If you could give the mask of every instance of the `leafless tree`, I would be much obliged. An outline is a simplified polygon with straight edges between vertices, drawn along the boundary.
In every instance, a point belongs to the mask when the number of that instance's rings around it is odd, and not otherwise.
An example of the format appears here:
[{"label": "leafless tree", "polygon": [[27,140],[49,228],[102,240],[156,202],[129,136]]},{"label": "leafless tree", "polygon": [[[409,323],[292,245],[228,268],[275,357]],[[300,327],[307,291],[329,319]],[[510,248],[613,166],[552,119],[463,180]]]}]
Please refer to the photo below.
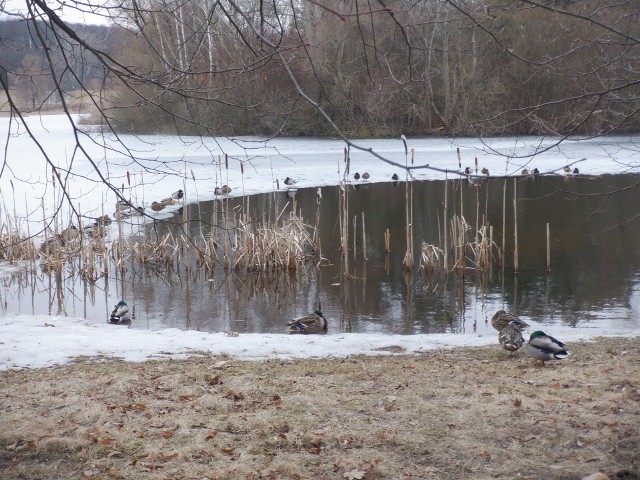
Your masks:
[{"label": "leafless tree", "polygon": [[[75,122],[68,100],[80,92],[92,106],[94,116],[107,130],[116,133],[149,131],[212,136],[234,134],[329,134],[340,137],[350,149],[359,149],[399,168],[405,167],[352,140],[354,136],[415,134],[487,135],[492,134],[550,134],[559,136],[558,143],[571,134],[597,135],[638,130],[640,123],[640,9],[634,0],[580,1],[565,0],[500,2],[485,0],[412,2],[307,0],[302,2],[237,0],[112,0],[100,7],[76,0],[66,1],[64,8],[105,16],[119,42],[106,45],[104,39],[80,34],[60,13],[60,3],[26,0],[19,17],[30,21],[31,39],[44,47],[41,60],[26,57],[18,69],[3,65],[8,74],[0,79],[12,115],[19,117],[39,103],[33,94],[25,105],[10,83],[20,77],[37,92],[48,91],[44,98],[55,97],[71,122]],[[103,71],[99,81],[87,81],[82,69],[88,64]],[[43,151],[43,156],[63,186],[63,176]],[[436,168],[418,162],[409,169]],[[78,141],[78,151],[93,162]],[[117,194],[118,187],[101,178]]]}]

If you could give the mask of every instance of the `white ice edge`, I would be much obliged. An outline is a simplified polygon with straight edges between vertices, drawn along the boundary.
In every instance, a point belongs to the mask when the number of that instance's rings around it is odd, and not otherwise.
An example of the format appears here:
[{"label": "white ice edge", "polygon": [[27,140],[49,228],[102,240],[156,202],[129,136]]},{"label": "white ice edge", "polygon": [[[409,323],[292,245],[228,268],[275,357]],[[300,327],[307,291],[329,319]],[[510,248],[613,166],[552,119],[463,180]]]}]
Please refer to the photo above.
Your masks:
[{"label": "white ice edge", "polygon": [[[0,370],[50,367],[71,362],[76,357],[84,356],[89,357],[103,356],[138,362],[153,359],[183,359],[203,353],[214,355],[223,355],[240,360],[337,358],[352,355],[390,355],[384,348],[401,346],[403,354],[414,354],[434,349],[497,344],[497,334],[472,337],[455,334],[432,334],[400,335],[340,333],[308,336],[279,334],[240,334],[236,337],[220,332],[185,331],[172,328],[152,331],[132,329],[117,325],[93,325],[82,319],[58,316],[33,316],[20,314],[8,316],[0,321]],[[640,332],[631,333],[612,330],[602,331],[559,326],[549,333],[567,343],[569,348],[572,341],[589,340],[603,336],[615,336],[636,337]]]}]

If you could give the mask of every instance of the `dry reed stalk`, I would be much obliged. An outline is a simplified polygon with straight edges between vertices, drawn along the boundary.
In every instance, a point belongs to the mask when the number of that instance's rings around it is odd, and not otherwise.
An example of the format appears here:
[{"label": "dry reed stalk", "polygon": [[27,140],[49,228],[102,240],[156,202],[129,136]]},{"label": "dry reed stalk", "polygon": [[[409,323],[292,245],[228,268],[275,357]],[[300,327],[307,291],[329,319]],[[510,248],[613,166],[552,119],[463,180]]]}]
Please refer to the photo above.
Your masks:
[{"label": "dry reed stalk", "polygon": [[388,228],[387,228],[384,233],[385,253],[388,257],[388,255],[390,252],[390,232]]},{"label": "dry reed stalk", "polygon": [[320,223],[321,204],[322,200],[322,195],[320,187],[318,186],[316,196],[316,211],[314,231],[313,239],[313,243],[317,252],[319,257],[322,257],[321,248],[321,242],[319,233]]},{"label": "dry reed stalk", "polygon": [[440,258],[443,253],[443,250],[431,244],[429,244],[423,241],[421,247],[421,251],[420,270],[425,273],[428,274],[432,273],[436,268],[440,266]]},{"label": "dry reed stalk", "polygon": [[514,218],[514,272],[517,276],[519,269],[518,246],[518,232],[517,209],[517,178],[514,178],[514,194],[513,198]]},{"label": "dry reed stalk", "polygon": [[357,215],[353,215],[353,255],[354,263],[357,263]]},{"label": "dry reed stalk", "polygon": [[[463,207],[463,201],[464,203],[463,194],[464,189],[463,186],[463,178],[461,175],[459,179],[460,201],[460,216],[462,217],[464,216]],[[457,154],[459,169],[460,172],[462,172],[461,160],[461,156],[459,146],[457,149]]]},{"label": "dry reed stalk", "polygon": [[475,237],[478,239],[472,247],[472,252],[474,256],[474,262],[477,268],[484,270],[490,268],[492,261],[492,249],[496,247],[492,240],[492,227],[487,225],[483,225]]},{"label": "dry reed stalk", "polygon": [[406,245],[406,249],[403,263],[406,269],[411,270],[414,265],[413,247],[412,220],[412,183],[410,180],[408,158],[408,147],[406,138],[403,134],[401,138],[403,142],[405,151],[405,215],[406,227],[405,231]]},{"label": "dry reed stalk", "polygon": [[362,212],[362,242],[363,256],[363,260],[366,261],[368,260],[367,255],[366,243],[365,224],[365,212]]},{"label": "dry reed stalk", "polygon": [[349,226],[348,217],[348,184],[344,179],[340,184],[338,191],[339,197],[339,204],[340,212],[339,216],[341,237],[341,245],[343,262],[344,266],[343,270],[343,274],[346,278],[350,277],[349,267],[348,238],[348,230]]},{"label": "dry reed stalk", "polygon": [[[479,186],[475,188],[476,192],[476,220],[475,231],[476,233],[475,238],[475,242],[479,244],[479,212],[480,208],[479,203],[479,191],[480,187]],[[477,163],[477,158],[476,160],[476,165]]]},{"label": "dry reed stalk", "polygon": [[503,274],[505,266],[504,261],[506,250],[506,198],[507,184],[507,180],[505,177],[503,187],[503,203],[502,207],[503,212],[502,219],[502,242],[501,257],[503,261],[501,263],[501,267]]},{"label": "dry reed stalk", "polygon": [[443,258],[445,272],[447,272],[449,267],[449,259],[448,236],[448,180],[449,179],[445,178],[444,199],[444,206],[443,229],[443,240],[442,245],[444,245],[444,260]]},{"label": "dry reed stalk", "polygon": [[458,216],[454,216],[451,221],[451,234],[452,250],[454,254],[454,263],[451,268],[452,270],[465,269],[465,264],[466,236],[466,231],[470,229],[470,228],[464,217]]},{"label": "dry reed stalk", "polygon": [[550,225],[547,221],[546,226],[546,270],[548,274],[551,270],[550,266],[551,262],[550,239]]}]

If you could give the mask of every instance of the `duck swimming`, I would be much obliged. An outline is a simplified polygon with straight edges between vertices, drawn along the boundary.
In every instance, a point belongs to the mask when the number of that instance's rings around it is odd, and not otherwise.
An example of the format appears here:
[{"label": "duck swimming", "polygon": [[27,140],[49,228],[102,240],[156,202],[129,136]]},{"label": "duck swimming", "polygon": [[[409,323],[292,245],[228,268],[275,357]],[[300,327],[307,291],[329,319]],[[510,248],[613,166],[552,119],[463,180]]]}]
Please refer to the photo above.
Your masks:
[{"label": "duck swimming", "polygon": [[129,314],[129,308],[127,304],[122,300],[115,305],[112,311],[109,319],[110,323],[119,323],[130,322],[131,318]]},{"label": "duck swimming", "polygon": [[500,332],[509,325],[511,325],[517,328],[521,331],[530,326],[525,322],[519,319],[514,315],[507,312],[503,310],[498,310],[493,316],[491,320],[491,324],[494,328]]},{"label": "duck swimming", "polygon": [[543,367],[545,361],[552,360],[561,360],[571,355],[571,353],[565,347],[564,343],[541,331],[534,331],[530,336],[526,349],[527,354],[536,360],[542,362]]},{"label": "duck swimming", "polygon": [[319,309],[307,315],[293,319],[288,324],[290,334],[327,334],[328,325],[327,322],[320,309]]}]

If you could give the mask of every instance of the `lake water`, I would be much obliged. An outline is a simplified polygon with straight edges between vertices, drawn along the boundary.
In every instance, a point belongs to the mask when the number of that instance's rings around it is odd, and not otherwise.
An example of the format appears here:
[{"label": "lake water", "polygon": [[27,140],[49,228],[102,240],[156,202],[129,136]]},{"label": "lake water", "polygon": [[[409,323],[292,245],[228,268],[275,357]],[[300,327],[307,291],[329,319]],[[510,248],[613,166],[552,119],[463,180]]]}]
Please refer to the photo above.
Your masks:
[{"label": "lake water", "polygon": [[[483,335],[493,331],[488,321],[497,309],[513,310],[525,320],[544,325],[560,324],[592,329],[631,331],[640,330],[640,249],[636,248],[640,225],[636,218],[640,203],[637,175],[604,175],[596,177],[545,177],[517,179],[519,274],[513,272],[513,179],[507,180],[507,237],[504,273],[498,261],[487,271],[466,270],[464,274],[437,271],[428,277],[416,268],[408,273],[402,263],[405,252],[405,193],[404,182],[349,185],[350,216],[357,218],[355,262],[350,240],[350,279],[344,279],[340,248],[338,187],[324,187],[319,226],[323,260],[318,268],[315,260],[294,274],[286,272],[273,274],[227,271],[218,265],[209,279],[203,269],[192,271],[146,268],[132,262],[122,283],[101,279],[92,287],[67,274],[59,282],[43,272],[5,276],[2,280],[1,298],[7,313],[56,314],[84,317],[94,323],[105,323],[109,310],[121,295],[136,308],[135,329],[172,327],[208,331],[283,332],[287,320],[313,310],[319,299],[333,332],[408,334],[425,333],[459,333],[465,335]],[[462,191],[463,214],[472,227],[467,238],[473,239],[477,206],[494,226],[494,241],[501,246],[504,179],[486,181],[479,187],[470,187],[467,182],[449,181],[449,209],[459,211]],[[414,254],[418,260],[421,241],[441,245],[444,192],[444,181],[414,181]],[[249,209],[256,220],[275,210],[289,212],[294,203],[285,193],[252,195]],[[215,207],[221,226],[223,210],[232,211],[244,203],[242,198],[218,200],[188,206],[188,218],[210,218]],[[317,208],[315,188],[300,188],[295,195],[297,210],[307,223],[314,224]],[[551,273],[546,273],[546,222],[551,228]],[[158,223],[154,229],[147,223],[147,236],[178,228]],[[211,234],[194,221],[188,224],[192,236]],[[364,211],[367,259],[363,258],[361,223]],[[391,234],[390,254],[385,254],[384,233],[387,228]],[[182,215],[168,219],[179,223]]]},{"label": "lake water", "polygon": [[[330,332],[431,333],[457,333],[461,335],[495,335],[487,321],[498,308],[513,311],[529,322],[607,331],[640,331],[639,266],[640,195],[639,190],[640,138],[636,136],[571,139],[558,145],[558,138],[540,137],[478,139],[410,138],[407,145],[415,152],[415,165],[437,167],[414,170],[414,253],[417,263],[422,240],[442,247],[444,178],[457,179],[458,163],[474,168],[475,160],[494,175],[516,176],[524,166],[546,173],[536,178],[509,177],[507,185],[505,272],[496,261],[490,271],[466,271],[465,275],[437,272],[427,278],[416,269],[407,273],[402,263],[405,252],[405,187],[390,181],[394,172],[404,177],[403,170],[361,151],[351,151],[351,172],[370,172],[369,182],[349,180],[349,212],[357,221],[355,260],[348,267],[353,278],[345,281],[340,254],[337,183],[345,177],[344,146],[341,141],[325,139],[211,139],[158,136],[121,136],[135,161],[110,137],[92,133],[80,139],[92,162],[74,150],[74,135],[63,116],[34,117],[31,129],[52,163],[71,169],[67,189],[86,215],[93,216],[112,212],[116,196],[101,184],[97,172],[122,189],[125,196],[146,207],[181,187],[186,190],[187,218],[210,217],[213,210],[222,211],[220,200],[215,200],[214,188],[226,182],[234,188],[226,206],[232,211],[244,202],[242,195],[249,195],[252,217],[293,207],[282,182],[287,175],[297,179],[296,207],[307,223],[316,223],[316,186],[323,188],[319,223],[323,262],[310,262],[296,273],[262,274],[226,271],[218,265],[210,279],[200,270],[157,271],[131,262],[123,282],[101,279],[91,286],[67,271],[59,280],[40,271],[11,273],[7,265],[0,266],[0,301],[2,313],[66,315],[85,318],[92,323],[104,323],[112,306],[122,297],[137,308],[133,329],[173,327],[206,331],[283,332],[288,319],[307,313],[319,302],[330,322]],[[51,189],[42,156],[22,127],[12,124],[6,167],[0,179],[0,223],[6,221],[7,212],[37,231],[44,215],[60,206],[60,193]],[[449,216],[461,210],[471,227],[467,239],[472,241],[478,209],[494,227],[494,241],[502,245],[503,178],[495,178],[475,187],[449,179]],[[402,141],[373,139],[357,141],[399,165],[407,162]],[[515,276],[513,265],[513,179],[517,178],[519,271]],[[551,228],[551,273],[546,273],[546,222]],[[178,223],[177,205],[152,216]],[[562,177],[563,165],[579,166],[581,176]],[[148,236],[168,227],[146,219]],[[362,257],[361,221],[364,212],[367,260]],[[385,256],[383,234],[388,228],[391,235],[390,254]],[[196,222],[190,222],[191,234],[211,234]],[[0,118],[0,130],[10,127],[6,118]],[[70,211],[62,198],[61,216]]]}]

